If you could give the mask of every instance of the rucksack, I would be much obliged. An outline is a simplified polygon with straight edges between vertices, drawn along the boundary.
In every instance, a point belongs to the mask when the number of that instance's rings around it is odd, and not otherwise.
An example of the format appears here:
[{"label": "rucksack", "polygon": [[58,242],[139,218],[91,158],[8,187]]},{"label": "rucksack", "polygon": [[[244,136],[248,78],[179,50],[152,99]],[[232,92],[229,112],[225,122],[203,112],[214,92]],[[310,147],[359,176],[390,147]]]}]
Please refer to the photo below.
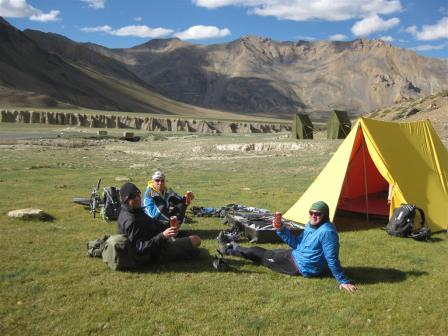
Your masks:
[{"label": "rucksack", "polygon": [[111,186],[112,187],[104,187],[103,198],[102,200],[104,205],[101,211],[101,215],[104,220],[116,220],[119,214],[121,205],[120,203],[119,188]]},{"label": "rucksack", "polygon": [[[432,232],[425,226],[425,216],[423,210],[411,204],[401,204],[401,206],[394,209],[393,214],[389,222],[386,227],[387,233],[393,236],[400,237],[411,237],[417,240],[427,240]],[[417,211],[419,211],[421,219],[421,229],[414,231],[414,222],[415,216]]]},{"label": "rucksack", "polygon": [[112,270],[126,270],[135,268],[136,264],[133,251],[130,244],[129,240],[126,235],[118,234],[117,235],[113,235],[108,238],[105,243],[104,249],[102,252],[102,259],[108,266]]}]

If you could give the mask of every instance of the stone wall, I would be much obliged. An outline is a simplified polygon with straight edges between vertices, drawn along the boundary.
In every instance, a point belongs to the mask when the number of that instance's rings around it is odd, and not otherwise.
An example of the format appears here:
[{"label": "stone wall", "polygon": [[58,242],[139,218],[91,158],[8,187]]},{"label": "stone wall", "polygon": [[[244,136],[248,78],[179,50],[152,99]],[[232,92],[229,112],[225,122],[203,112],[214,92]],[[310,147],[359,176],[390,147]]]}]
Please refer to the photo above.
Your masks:
[{"label": "stone wall", "polygon": [[188,119],[145,117],[115,116],[109,115],[91,115],[76,113],[52,112],[24,111],[18,111],[2,110],[0,113],[0,122],[25,123],[38,123],[54,125],[64,125],[97,128],[110,128],[131,129],[151,131],[172,131],[187,132],[210,133],[268,133],[287,132],[291,131],[291,125],[249,122],[211,121]]}]

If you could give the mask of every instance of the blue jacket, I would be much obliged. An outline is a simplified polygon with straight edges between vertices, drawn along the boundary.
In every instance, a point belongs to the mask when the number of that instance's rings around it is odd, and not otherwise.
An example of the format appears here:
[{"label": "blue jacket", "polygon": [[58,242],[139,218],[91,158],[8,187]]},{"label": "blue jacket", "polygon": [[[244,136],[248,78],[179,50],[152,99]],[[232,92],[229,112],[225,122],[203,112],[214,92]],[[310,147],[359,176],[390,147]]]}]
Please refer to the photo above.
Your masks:
[{"label": "blue jacket", "polygon": [[295,237],[285,226],[281,231],[277,231],[278,236],[293,249],[292,254],[294,260],[301,274],[305,277],[317,276],[326,270],[329,269],[337,281],[341,284],[346,284],[351,282],[345,275],[339,261],[339,237],[332,223],[328,221],[319,225],[316,229],[308,222],[304,229],[304,231]]},{"label": "blue jacket", "polygon": [[150,217],[158,220],[162,222],[165,226],[169,227],[169,214],[170,206],[179,204],[185,202],[185,198],[180,196],[176,193],[170,188],[163,193],[156,191],[150,184],[144,193],[143,202],[144,206],[143,209],[146,214]]}]

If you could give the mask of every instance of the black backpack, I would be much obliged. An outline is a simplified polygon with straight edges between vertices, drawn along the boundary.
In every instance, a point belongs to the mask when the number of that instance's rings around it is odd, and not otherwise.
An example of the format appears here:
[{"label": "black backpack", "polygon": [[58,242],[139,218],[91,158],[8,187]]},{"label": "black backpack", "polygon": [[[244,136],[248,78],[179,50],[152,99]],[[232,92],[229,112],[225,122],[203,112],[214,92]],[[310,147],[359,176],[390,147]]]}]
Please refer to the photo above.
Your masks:
[{"label": "black backpack", "polygon": [[101,215],[104,220],[116,220],[119,214],[121,205],[120,203],[119,188],[113,187],[104,187],[103,198],[102,200],[104,205],[101,211]]},{"label": "black backpack", "polygon": [[[428,240],[430,236],[431,232],[425,225],[425,216],[423,210],[411,204],[402,204],[399,208],[395,208],[392,216],[389,222],[386,227],[387,233],[393,236],[400,237],[411,237],[417,240]],[[416,211],[419,211],[421,219],[421,229],[414,231],[414,222]]]}]

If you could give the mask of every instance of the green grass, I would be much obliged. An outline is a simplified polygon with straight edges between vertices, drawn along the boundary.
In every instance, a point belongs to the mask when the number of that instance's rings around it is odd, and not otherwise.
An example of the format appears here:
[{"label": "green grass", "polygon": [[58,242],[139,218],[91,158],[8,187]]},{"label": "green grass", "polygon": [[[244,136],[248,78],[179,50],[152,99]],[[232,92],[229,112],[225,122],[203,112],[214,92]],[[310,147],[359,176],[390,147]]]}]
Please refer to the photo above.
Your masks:
[{"label": "green grass", "polygon": [[[143,189],[152,171],[160,167],[166,171],[169,185],[181,193],[190,189],[196,193],[195,205],[219,207],[233,202],[284,211],[293,204],[317,175],[341,141],[313,140],[316,146],[304,151],[280,153],[217,153],[209,149],[220,143],[275,142],[275,136],[167,136],[165,141],[155,141],[150,137],[139,143],[111,142],[105,145],[88,139],[79,147],[72,146],[78,139],[62,141],[57,148],[32,139],[25,145],[0,145],[0,229],[2,242],[0,256],[0,335],[297,335],[445,335],[448,329],[446,314],[446,298],[448,275],[446,264],[447,234],[435,235],[435,242],[425,243],[390,237],[380,229],[341,232],[341,261],[349,276],[359,284],[359,291],[353,295],[338,290],[336,281],[330,277],[307,279],[282,275],[240,259],[230,258],[231,272],[217,274],[211,266],[211,257],[217,248],[216,235],[225,227],[217,218],[194,218],[195,222],[184,227],[203,238],[202,253],[199,260],[186,264],[153,265],[136,272],[111,272],[100,259],[86,257],[86,242],[116,231],[115,224],[92,218],[81,206],[72,203],[72,197],[87,196],[98,178],[103,177],[104,185],[118,185],[114,177],[126,175]],[[27,207],[41,208],[56,218],[53,222],[23,221],[6,217],[7,211]],[[205,149],[200,156],[190,150],[197,145]],[[285,245],[266,244],[267,248],[277,248]]]}]

